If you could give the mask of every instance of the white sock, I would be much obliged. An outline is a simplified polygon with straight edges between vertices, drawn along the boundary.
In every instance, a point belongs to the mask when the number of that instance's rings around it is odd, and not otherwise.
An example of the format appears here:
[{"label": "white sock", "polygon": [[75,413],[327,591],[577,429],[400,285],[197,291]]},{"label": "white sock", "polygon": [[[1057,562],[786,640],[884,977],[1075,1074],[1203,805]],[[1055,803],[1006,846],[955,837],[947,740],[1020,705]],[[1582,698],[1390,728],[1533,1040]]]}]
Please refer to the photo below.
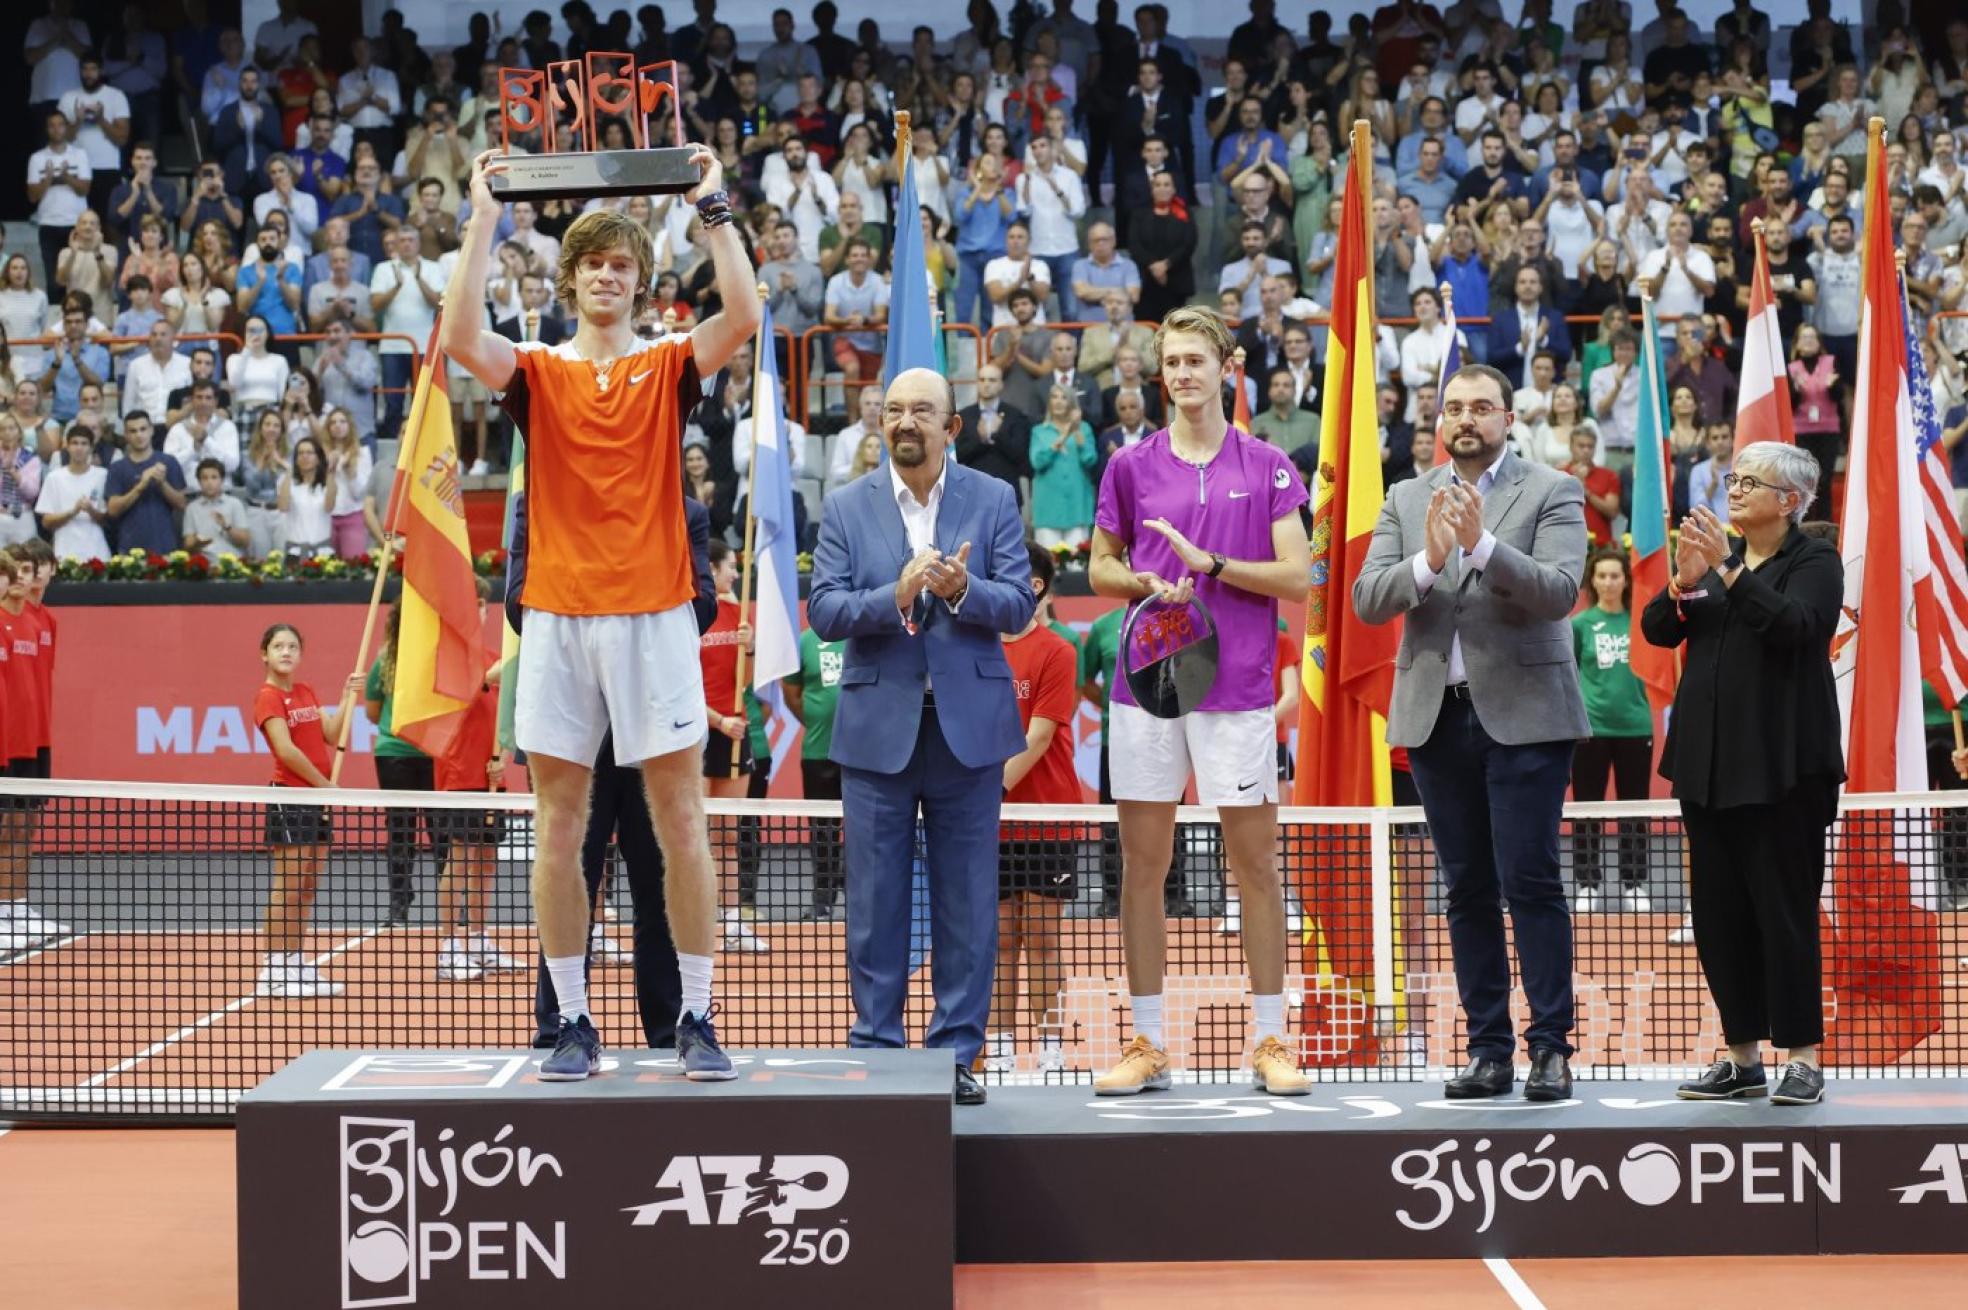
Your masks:
[{"label": "white sock", "polygon": [[678,958],[681,986],[681,1015],[693,1015],[700,1019],[707,1015],[711,1002],[714,963],[712,956],[678,952]]},{"label": "white sock", "polygon": [[546,962],[558,1002],[561,1017],[571,1023],[589,1015],[584,954],[565,957],[547,957]]},{"label": "white sock", "polygon": [[1256,1041],[1261,1042],[1268,1037],[1277,1037],[1282,1040],[1284,1033],[1284,998],[1282,994],[1252,994],[1252,1006]]},{"label": "white sock", "polygon": [[1166,1049],[1163,1028],[1163,997],[1160,993],[1148,996],[1130,995],[1134,1030],[1146,1038],[1158,1049]]}]

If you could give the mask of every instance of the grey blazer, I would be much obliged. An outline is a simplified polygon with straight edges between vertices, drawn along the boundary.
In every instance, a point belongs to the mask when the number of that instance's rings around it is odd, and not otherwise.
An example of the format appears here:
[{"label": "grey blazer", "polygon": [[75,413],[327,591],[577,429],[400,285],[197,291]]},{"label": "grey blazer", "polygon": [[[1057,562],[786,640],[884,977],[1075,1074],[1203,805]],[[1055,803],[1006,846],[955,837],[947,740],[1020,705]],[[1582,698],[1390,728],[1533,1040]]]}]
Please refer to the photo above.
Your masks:
[{"label": "grey blazer", "polygon": [[1472,704],[1485,731],[1500,744],[1519,744],[1587,738],[1590,734],[1573,653],[1569,616],[1578,604],[1587,541],[1581,483],[1565,473],[1505,452],[1484,502],[1484,525],[1498,540],[1486,570],[1464,569],[1459,552],[1453,553],[1425,599],[1418,594],[1412,559],[1424,549],[1425,518],[1431,494],[1451,481],[1453,465],[1444,465],[1392,487],[1382,508],[1351,601],[1367,623],[1381,624],[1405,614],[1387,734],[1391,746],[1416,747],[1428,742],[1444,697],[1452,638],[1459,635]]}]

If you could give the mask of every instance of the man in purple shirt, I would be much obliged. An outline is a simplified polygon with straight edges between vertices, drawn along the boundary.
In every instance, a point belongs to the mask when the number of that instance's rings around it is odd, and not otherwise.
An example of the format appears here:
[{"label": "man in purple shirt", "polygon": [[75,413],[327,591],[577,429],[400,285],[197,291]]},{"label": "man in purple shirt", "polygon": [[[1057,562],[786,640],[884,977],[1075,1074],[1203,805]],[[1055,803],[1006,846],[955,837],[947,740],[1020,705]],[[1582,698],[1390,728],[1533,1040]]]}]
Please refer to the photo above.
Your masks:
[{"label": "man in purple shirt", "polygon": [[[1115,1068],[1095,1080],[1097,1095],[1127,1095],[1170,1086],[1161,1007],[1167,936],[1161,892],[1169,871],[1177,804],[1194,772],[1200,802],[1220,809],[1227,861],[1243,899],[1243,941],[1253,996],[1255,1047],[1250,1062],[1258,1087],[1273,1094],[1304,1095],[1310,1088],[1284,1038],[1285,910],[1276,858],[1278,793],[1273,710],[1278,601],[1303,595],[1310,567],[1307,538],[1299,512],[1308,494],[1283,451],[1228,425],[1219,397],[1234,341],[1222,317],[1206,308],[1183,308],[1166,315],[1156,335],[1156,352],[1174,411],[1170,426],[1114,453],[1102,481],[1095,521],[1091,580],[1096,593],[1137,603],[1153,598],[1178,606],[1202,598],[1216,625],[1219,654],[1217,682],[1193,712],[1171,719],[1149,714],[1117,678],[1110,703],[1110,762],[1123,851],[1122,924],[1135,1036]],[[1123,649],[1121,667],[1140,662]]]}]

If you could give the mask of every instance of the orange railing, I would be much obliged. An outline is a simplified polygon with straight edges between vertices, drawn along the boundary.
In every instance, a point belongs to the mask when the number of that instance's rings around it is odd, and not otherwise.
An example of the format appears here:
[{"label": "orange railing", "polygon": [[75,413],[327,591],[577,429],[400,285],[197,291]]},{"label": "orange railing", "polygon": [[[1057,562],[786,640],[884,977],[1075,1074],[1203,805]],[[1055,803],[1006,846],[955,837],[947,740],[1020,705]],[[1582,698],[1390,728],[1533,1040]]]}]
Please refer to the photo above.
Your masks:
[{"label": "orange railing", "polygon": [[[824,336],[848,332],[868,332],[880,338],[885,349],[887,337],[887,327],[847,328],[817,325],[806,330],[800,335],[797,350],[801,380],[796,406],[789,402],[789,411],[796,410],[793,416],[807,427],[811,409],[811,384],[828,376],[825,361],[815,372],[814,349],[817,340]],[[946,360],[951,358],[951,338],[967,335],[978,341],[978,361],[983,362],[984,341],[978,329],[968,323],[944,323],[939,326],[942,333]],[[957,372],[952,367],[946,374],[954,387],[974,385],[977,379],[974,371]]]}]

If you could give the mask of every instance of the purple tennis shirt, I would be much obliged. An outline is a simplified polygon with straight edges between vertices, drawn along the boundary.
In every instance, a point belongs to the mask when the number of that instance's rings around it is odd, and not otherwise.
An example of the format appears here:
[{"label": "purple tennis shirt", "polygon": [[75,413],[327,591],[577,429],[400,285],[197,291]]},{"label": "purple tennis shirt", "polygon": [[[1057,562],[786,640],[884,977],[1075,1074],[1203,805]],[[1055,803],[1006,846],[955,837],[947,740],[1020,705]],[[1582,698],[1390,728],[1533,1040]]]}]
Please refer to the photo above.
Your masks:
[{"label": "purple tennis shirt", "polygon": [[[1143,526],[1148,519],[1163,518],[1199,548],[1242,561],[1273,559],[1272,524],[1306,504],[1309,494],[1283,451],[1232,426],[1219,452],[1207,465],[1196,466],[1174,454],[1166,427],[1111,457],[1101,485],[1095,523],[1128,546],[1131,567],[1174,581],[1190,572],[1161,533]],[[1211,612],[1218,634],[1219,669],[1213,688],[1197,708],[1204,711],[1236,711],[1273,707],[1278,601],[1194,573],[1196,592]],[[1123,678],[1116,678],[1111,698],[1121,704],[1136,704]]]}]

